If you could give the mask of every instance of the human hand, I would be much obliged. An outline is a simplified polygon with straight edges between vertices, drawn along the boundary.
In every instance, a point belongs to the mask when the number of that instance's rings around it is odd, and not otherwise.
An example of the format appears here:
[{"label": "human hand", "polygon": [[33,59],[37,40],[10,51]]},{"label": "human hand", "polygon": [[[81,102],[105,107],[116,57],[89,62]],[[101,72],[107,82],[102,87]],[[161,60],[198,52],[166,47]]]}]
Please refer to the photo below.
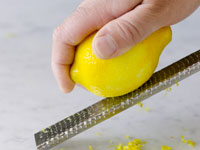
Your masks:
[{"label": "human hand", "polygon": [[84,0],[74,12],[71,16],[67,18],[64,22],[55,29],[53,36],[52,64],[52,68],[56,79],[62,91],[67,93],[71,91],[75,84],[71,79],[69,73],[71,65],[73,61],[75,50],[75,46],[79,44],[84,38],[94,31],[99,30],[94,39],[93,44],[94,54],[101,59],[109,59],[120,55],[126,52],[133,46],[161,27],[172,25],[182,20],[191,14],[194,10],[198,8],[200,4],[200,0]]}]

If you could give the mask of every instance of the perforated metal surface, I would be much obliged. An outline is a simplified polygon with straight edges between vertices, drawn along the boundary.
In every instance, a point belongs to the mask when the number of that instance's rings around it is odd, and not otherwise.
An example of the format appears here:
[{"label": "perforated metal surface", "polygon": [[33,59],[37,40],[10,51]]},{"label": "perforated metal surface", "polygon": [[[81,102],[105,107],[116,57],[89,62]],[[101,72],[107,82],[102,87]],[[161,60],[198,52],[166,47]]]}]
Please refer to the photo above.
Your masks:
[{"label": "perforated metal surface", "polygon": [[141,87],[134,91],[122,96],[110,98],[106,98],[75,114],[39,132],[35,134],[36,145],[38,150],[45,150],[49,149],[66,140],[76,135],[109,118],[130,107],[163,90],[167,88],[200,70],[200,50],[182,59],[159,71],[153,74],[153,76],[144,84]]}]

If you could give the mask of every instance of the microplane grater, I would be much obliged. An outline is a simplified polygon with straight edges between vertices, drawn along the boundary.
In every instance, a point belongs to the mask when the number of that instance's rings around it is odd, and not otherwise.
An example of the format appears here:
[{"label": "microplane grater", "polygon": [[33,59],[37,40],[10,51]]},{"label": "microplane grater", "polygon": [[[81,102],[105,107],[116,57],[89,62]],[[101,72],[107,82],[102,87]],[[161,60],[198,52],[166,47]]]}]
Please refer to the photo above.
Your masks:
[{"label": "microplane grater", "polygon": [[111,117],[136,104],[157,93],[171,86],[176,83],[197,72],[200,71],[200,50],[197,51],[178,61],[155,73],[152,76],[148,81],[136,90],[122,96],[116,97],[112,97],[106,98],[94,104],[71,116],[70,116],[63,120],[35,134],[35,139],[38,150],[47,150],[57,145],[74,136]]}]

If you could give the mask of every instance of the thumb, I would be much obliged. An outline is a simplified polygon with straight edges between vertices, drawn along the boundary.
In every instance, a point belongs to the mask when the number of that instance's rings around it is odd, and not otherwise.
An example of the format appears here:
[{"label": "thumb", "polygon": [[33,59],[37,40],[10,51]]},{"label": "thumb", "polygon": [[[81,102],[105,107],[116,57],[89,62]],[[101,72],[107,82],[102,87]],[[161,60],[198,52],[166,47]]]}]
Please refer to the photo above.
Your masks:
[{"label": "thumb", "polygon": [[153,32],[161,27],[162,21],[161,13],[156,10],[162,10],[160,9],[154,9],[152,5],[149,5],[143,4],[138,6],[133,10],[112,21],[107,24],[101,29],[98,32],[95,37],[93,41],[93,46],[94,52],[96,56],[102,59],[106,59],[116,57],[120,55],[121,55],[127,51],[133,46],[142,40]]}]

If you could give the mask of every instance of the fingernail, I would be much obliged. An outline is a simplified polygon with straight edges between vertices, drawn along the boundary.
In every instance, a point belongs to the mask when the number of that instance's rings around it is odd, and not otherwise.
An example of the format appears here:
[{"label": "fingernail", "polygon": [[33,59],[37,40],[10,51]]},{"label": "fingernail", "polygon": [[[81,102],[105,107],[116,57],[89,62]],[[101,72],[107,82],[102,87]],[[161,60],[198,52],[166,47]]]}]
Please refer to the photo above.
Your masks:
[{"label": "fingernail", "polygon": [[97,57],[105,59],[110,57],[117,49],[117,47],[116,43],[112,37],[108,34],[106,34],[106,35],[99,37],[96,38],[94,42],[95,50]]}]

